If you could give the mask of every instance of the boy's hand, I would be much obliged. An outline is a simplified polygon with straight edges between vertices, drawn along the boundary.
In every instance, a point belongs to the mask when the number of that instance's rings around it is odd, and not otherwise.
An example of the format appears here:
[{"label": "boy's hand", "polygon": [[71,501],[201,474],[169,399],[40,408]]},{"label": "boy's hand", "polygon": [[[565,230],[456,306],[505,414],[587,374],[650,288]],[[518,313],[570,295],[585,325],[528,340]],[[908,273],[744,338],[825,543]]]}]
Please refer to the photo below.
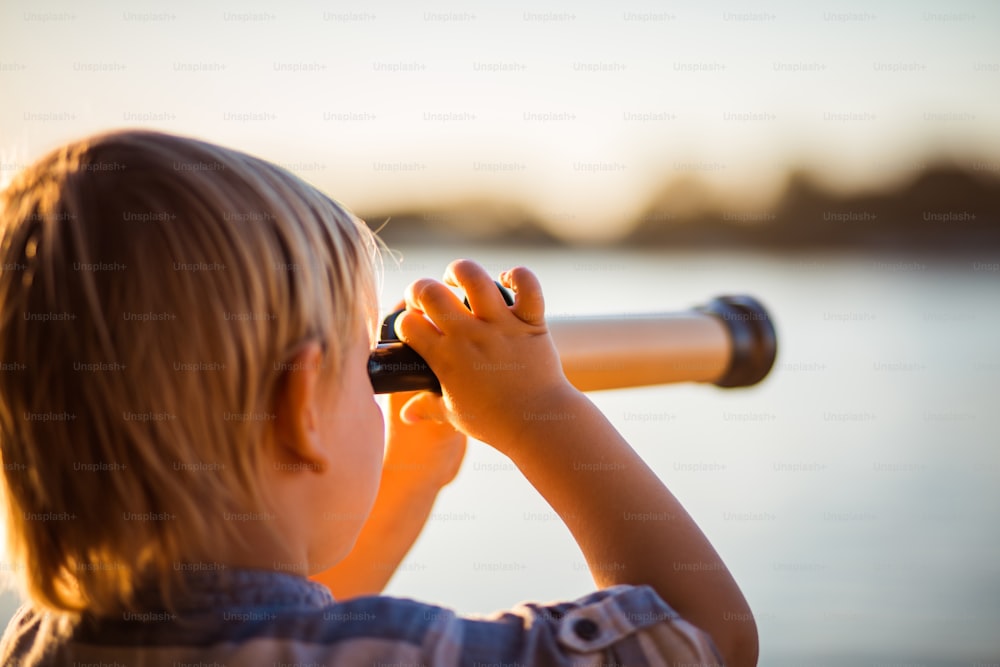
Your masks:
[{"label": "boy's hand", "polygon": [[406,291],[406,310],[396,321],[396,334],[426,360],[441,382],[443,399],[449,421],[462,431],[509,454],[516,448],[521,431],[528,423],[557,418],[556,414],[569,395],[576,392],[563,375],[560,361],[544,320],[544,302],[539,282],[532,272],[520,266],[500,275],[501,283],[515,292],[515,303],[507,307],[492,279],[481,266],[468,260],[457,260],[448,266],[444,279],[446,283],[464,289],[472,311],[443,283],[429,279],[414,281]]},{"label": "boy's hand", "polygon": [[383,466],[384,479],[410,486],[428,486],[436,490],[450,483],[458,473],[466,450],[466,436],[456,430],[448,421],[441,397],[431,392],[403,392],[389,394],[386,450]]}]

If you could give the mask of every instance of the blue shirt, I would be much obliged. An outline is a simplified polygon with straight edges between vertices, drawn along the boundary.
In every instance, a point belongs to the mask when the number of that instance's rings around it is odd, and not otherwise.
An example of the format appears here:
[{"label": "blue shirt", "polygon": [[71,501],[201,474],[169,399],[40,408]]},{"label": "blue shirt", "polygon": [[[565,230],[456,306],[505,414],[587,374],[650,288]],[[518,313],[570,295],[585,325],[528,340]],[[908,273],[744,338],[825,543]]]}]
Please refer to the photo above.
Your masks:
[{"label": "blue shirt", "polygon": [[451,610],[402,598],[371,596],[336,602],[326,587],[297,575],[261,570],[227,570],[219,572],[190,573],[192,593],[175,602],[176,615],[160,611],[122,614],[121,618],[95,618],[84,615],[79,623],[61,630],[52,617],[23,605],[11,621],[0,643],[0,664],[9,667],[72,665],[79,667],[251,667],[330,667],[337,666],[396,667],[436,666],[511,667],[574,665],[721,665],[721,660],[708,636],[681,618],[647,586],[618,586],[594,592],[575,601],[542,605],[529,603],[486,617],[458,616]]}]

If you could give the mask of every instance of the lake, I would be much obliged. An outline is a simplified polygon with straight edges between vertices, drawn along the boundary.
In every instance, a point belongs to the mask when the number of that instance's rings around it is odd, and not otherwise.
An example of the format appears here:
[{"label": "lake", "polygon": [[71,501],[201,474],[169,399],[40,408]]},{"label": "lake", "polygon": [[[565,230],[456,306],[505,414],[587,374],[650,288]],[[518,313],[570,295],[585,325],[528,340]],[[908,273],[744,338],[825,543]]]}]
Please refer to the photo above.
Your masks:
[{"label": "lake", "polygon": [[[1000,380],[1000,268],[996,250],[978,257],[950,258],[874,255],[783,255],[459,247],[403,249],[399,266],[387,258],[383,302],[391,306],[408,282],[425,275],[438,278],[449,260],[463,256],[478,260],[494,274],[520,263],[540,275],[550,314],[608,314],[682,310],[727,292],[753,294],[771,310],[778,331],[780,356],[771,375],[756,388],[733,390],[690,384],[592,393],[591,397],[686,506],[729,565],[755,612],[761,636],[761,665],[964,665],[1000,663],[1000,420],[997,385]],[[458,479],[441,494],[431,522],[385,592],[447,605],[466,613],[491,612],[528,600],[574,599],[594,589],[582,557],[567,530],[504,456],[474,442]],[[3,621],[14,607],[8,597]]]}]

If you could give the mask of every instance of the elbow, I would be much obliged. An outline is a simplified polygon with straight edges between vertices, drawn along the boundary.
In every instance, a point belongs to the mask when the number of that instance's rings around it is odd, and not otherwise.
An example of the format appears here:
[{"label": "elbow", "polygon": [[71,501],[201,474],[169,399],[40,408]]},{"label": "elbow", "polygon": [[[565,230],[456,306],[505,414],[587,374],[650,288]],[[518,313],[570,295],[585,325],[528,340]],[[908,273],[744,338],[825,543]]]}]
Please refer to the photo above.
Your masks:
[{"label": "elbow", "polygon": [[717,642],[717,647],[727,667],[754,667],[758,664],[759,652],[759,639],[756,625],[752,617],[746,621],[742,621],[729,633],[725,637],[722,642]]}]

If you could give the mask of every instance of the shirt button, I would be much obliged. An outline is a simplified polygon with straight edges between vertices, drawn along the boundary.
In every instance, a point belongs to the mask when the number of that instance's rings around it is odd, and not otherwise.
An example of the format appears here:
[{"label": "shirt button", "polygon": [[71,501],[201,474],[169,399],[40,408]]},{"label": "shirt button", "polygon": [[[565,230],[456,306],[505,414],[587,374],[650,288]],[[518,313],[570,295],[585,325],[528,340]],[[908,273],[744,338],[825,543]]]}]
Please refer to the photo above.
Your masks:
[{"label": "shirt button", "polygon": [[600,628],[594,621],[588,618],[581,618],[574,623],[573,628],[573,632],[582,640],[588,641],[594,638],[600,634]]}]

